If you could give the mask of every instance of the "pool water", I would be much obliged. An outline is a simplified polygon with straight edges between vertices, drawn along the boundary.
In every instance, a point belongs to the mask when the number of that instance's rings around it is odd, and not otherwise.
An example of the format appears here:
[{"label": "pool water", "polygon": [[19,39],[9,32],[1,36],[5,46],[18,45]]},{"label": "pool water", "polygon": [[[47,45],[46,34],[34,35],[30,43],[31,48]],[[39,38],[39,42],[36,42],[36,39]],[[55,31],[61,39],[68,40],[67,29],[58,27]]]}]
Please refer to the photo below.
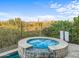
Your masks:
[{"label": "pool water", "polygon": [[3,58],[20,58],[17,50],[16,52],[14,52],[2,57]]},{"label": "pool water", "polygon": [[43,38],[45,39],[41,38],[36,38],[32,39],[26,42],[28,43],[34,46],[32,47],[35,48],[48,48],[48,46],[53,46],[58,44],[58,42],[54,40],[47,39]]}]

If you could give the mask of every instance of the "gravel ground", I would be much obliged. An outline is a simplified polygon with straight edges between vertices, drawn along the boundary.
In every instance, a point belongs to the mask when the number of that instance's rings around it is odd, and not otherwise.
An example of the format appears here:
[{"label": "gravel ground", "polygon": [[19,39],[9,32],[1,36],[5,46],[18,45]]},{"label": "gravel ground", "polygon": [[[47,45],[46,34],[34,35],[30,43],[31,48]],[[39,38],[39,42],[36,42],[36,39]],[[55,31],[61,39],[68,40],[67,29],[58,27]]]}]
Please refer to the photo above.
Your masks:
[{"label": "gravel ground", "polygon": [[69,44],[68,51],[68,55],[64,58],[79,58],[79,45],[73,44]]}]

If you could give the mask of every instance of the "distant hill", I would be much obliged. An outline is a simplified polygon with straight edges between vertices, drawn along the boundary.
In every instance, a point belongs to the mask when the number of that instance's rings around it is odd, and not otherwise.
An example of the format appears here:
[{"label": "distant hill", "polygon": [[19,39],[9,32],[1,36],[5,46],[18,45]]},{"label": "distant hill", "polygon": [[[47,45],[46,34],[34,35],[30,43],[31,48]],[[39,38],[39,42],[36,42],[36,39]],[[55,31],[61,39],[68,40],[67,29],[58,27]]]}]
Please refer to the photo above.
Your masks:
[{"label": "distant hill", "polygon": [[7,21],[0,22],[0,27],[3,27],[15,29],[21,29],[27,31],[33,31],[40,30],[46,28],[50,26],[52,22],[55,22],[53,21],[43,21],[39,22],[41,21],[35,22],[29,22],[21,21],[21,19],[20,18],[16,18],[14,19],[10,19]]}]

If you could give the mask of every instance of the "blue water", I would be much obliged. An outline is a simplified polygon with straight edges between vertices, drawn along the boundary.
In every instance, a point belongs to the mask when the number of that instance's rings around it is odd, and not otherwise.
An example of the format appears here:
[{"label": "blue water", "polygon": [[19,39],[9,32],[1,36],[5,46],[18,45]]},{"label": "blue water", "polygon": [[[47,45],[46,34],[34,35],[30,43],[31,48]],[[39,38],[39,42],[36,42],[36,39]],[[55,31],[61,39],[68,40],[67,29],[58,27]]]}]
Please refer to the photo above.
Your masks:
[{"label": "blue water", "polygon": [[33,48],[48,48],[48,46],[53,46],[58,44],[58,42],[54,40],[47,39],[39,38],[35,38],[30,40],[26,43],[32,44],[30,45],[33,45]]},{"label": "blue water", "polygon": [[16,52],[14,52],[2,57],[0,58],[20,58],[17,50]]}]

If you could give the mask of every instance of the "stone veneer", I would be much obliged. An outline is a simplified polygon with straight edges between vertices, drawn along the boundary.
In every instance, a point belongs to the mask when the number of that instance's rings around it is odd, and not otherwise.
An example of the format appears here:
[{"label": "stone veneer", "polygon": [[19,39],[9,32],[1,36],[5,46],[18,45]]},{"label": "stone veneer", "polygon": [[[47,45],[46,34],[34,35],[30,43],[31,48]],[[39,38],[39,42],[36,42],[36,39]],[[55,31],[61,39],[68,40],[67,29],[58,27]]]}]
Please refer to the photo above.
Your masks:
[{"label": "stone veneer", "polygon": [[[47,37],[30,37],[32,38],[27,38],[23,39],[18,42],[18,52],[20,56],[20,57],[25,58],[42,58],[40,57],[45,58],[58,58],[65,57],[68,53],[68,43],[60,39],[53,38]],[[44,50],[44,52],[42,48],[41,51],[39,48],[38,50],[31,47],[33,46],[27,43],[26,42],[31,39],[34,38],[32,39],[37,38],[44,38],[54,40],[59,42],[59,44],[54,46],[48,46],[48,50]],[[45,53],[45,51],[46,51],[46,52]]]}]

